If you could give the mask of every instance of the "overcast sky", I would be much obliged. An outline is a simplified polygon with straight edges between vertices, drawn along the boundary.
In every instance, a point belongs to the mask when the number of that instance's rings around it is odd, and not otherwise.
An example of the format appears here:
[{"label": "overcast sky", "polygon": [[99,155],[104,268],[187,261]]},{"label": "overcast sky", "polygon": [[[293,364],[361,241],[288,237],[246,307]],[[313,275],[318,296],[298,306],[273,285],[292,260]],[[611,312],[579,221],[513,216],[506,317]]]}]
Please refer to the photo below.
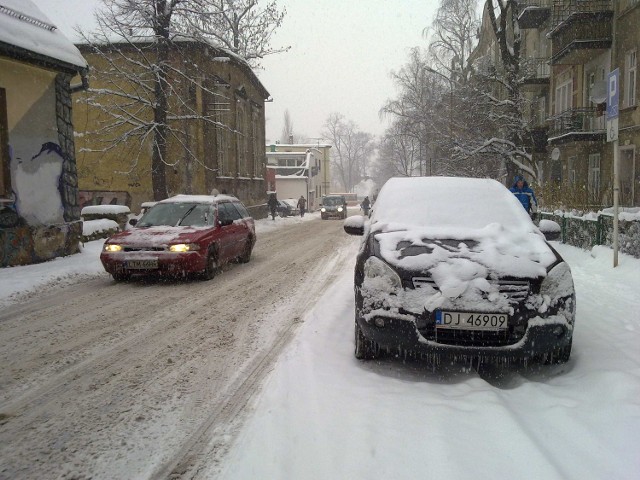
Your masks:
[{"label": "overcast sky", "polygon": [[[289,110],[295,134],[315,138],[322,136],[323,125],[331,112],[339,112],[356,123],[361,130],[377,135],[384,131],[385,125],[379,118],[379,110],[387,99],[394,96],[395,92],[390,76],[391,71],[400,69],[407,61],[410,48],[426,44],[421,31],[430,26],[440,0],[278,0],[278,6],[288,9],[283,25],[275,34],[272,43],[274,47],[290,45],[291,51],[266,58],[257,74],[273,98],[273,102],[266,103],[266,135],[269,142],[280,138],[285,110]],[[79,24],[86,30],[94,25],[93,12],[101,0],[33,0],[55,25],[72,40],[76,39],[74,27]]]}]

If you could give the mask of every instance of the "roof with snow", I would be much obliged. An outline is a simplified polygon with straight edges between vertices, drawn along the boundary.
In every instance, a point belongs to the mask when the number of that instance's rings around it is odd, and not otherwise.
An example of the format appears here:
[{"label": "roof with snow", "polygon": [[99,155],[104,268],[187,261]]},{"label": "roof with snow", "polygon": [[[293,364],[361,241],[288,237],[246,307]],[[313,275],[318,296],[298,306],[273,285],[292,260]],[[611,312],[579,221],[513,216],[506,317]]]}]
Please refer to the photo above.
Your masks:
[{"label": "roof with snow", "polygon": [[0,4],[0,53],[9,57],[41,64],[49,68],[56,67],[75,71],[87,69],[88,65],[80,52],[34,3],[32,0],[2,0]]}]

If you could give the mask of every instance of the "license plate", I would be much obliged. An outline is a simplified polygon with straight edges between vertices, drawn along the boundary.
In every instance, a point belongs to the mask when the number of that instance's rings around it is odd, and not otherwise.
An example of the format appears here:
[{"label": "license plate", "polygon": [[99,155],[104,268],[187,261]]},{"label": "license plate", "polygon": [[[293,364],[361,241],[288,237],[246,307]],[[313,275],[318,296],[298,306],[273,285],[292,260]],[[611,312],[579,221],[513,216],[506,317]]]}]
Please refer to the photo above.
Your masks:
[{"label": "license plate", "polygon": [[130,260],[125,263],[124,267],[127,269],[158,269],[158,259],[149,259],[147,260]]},{"label": "license plate", "polygon": [[436,327],[444,329],[479,330],[489,330],[493,331],[506,329],[508,326],[508,314],[502,314],[483,313],[463,312],[457,312],[437,311],[435,317]]}]

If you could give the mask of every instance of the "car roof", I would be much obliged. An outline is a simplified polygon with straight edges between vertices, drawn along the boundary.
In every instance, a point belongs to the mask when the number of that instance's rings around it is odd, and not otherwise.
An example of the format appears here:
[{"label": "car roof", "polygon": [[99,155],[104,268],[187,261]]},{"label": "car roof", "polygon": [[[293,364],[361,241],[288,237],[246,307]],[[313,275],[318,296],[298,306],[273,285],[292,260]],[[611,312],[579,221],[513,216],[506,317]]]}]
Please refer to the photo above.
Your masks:
[{"label": "car roof", "polygon": [[174,196],[170,197],[157,203],[203,203],[214,204],[226,201],[233,201],[237,202],[239,201],[235,196],[227,195],[218,195],[214,196],[210,195],[192,195],[181,194]]},{"label": "car roof", "polygon": [[467,228],[482,228],[495,223],[514,228],[520,227],[530,230],[533,226],[529,216],[515,196],[503,184],[491,179],[454,177],[393,177],[384,184],[378,195],[372,217],[372,222],[392,223],[425,227],[463,226]]}]

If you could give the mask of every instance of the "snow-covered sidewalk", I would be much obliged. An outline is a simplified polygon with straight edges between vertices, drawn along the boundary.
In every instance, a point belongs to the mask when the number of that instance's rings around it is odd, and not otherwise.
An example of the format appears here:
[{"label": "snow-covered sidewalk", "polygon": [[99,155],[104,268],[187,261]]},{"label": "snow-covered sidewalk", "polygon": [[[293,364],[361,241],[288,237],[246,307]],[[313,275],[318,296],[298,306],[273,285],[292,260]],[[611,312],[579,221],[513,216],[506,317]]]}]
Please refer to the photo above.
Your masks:
[{"label": "snow-covered sidewalk", "polygon": [[640,468],[640,360],[640,260],[622,255],[619,267],[612,269],[612,250],[598,246],[590,253],[570,246],[556,245],[572,267],[577,290],[578,305],[573,356],[568,364],[499,373],[496,377],[484,376],[458,365],[436,371],[418,362],[393,359],[364,363],[353,358],[353,302],[351,265],[308,315],[292,346],[284,353],[255,405],[254,411],[221,471],[213,468],[206,477],[239,480],[258,478],[343,479],[397,478],[492,479],[637,479]]}]

